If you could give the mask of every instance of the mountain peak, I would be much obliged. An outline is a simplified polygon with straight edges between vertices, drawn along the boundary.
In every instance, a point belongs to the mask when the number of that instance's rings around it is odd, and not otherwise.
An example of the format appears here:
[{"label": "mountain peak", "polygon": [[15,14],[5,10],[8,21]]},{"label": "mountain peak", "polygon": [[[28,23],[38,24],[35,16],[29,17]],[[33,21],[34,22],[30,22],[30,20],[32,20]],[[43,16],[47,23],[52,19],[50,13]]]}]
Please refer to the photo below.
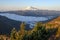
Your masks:
[{"label": "mountain peak", "polygon": [[26,10],[39,10],[37,8],[30,6],[29,6],[24,9]]}]

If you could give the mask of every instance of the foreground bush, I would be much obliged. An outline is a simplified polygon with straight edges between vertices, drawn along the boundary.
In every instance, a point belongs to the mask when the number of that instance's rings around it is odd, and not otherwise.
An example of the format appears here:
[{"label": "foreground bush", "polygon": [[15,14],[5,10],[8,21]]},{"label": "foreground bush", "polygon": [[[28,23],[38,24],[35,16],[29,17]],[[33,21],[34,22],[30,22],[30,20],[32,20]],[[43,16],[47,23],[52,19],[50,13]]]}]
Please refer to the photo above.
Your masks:
[{"label": "foreground bush", "polygon": [[54,33],[58,30],[56,29],[47,29],[44,27],[46,26],[41,23],[40,22],[36,23],[36,24],[32,30],[28,30],[30,31],[25,30],[25,23],[22,23],[20,27],[20,30],[17,32],[15,28],[12,30],[11,35],[11,40],[48,40],[51,35],[53,35],[53,33]]}]

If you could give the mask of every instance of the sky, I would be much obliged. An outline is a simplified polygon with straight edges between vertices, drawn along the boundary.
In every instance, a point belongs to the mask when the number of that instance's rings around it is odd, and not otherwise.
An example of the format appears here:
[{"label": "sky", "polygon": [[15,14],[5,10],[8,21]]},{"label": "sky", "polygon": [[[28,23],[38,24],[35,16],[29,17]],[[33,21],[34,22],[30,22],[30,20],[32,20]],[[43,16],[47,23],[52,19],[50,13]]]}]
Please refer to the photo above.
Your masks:
[{"label": "sky", "polygon": [[37,8],[42,9],[55,10],[60,10],[60,0],[0,0],[0,10],[18,10],[23,9],[28,6],[36,7]]}]

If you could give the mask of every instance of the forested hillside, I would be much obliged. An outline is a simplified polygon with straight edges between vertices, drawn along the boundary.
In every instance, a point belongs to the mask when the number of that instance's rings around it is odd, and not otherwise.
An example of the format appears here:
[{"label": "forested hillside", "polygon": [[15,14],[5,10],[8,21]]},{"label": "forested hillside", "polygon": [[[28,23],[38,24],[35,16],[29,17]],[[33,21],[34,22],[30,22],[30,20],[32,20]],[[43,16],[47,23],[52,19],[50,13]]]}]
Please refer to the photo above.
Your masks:
[{"label": "forested hillside", "polygon": [[[59,32],[60,28],[59,26],[60,22],[59,24],[60,17],[57,17],[57,18],[49,22],[42,24],[44,23],[39,22],[35,23],[34,28],[29,30],[24,29],[26,28],[26,26],[25,22],[22,22],[20,25],[20,27],[18,31],[16,30],[18,29],[14,28],[12,29],[9,37],[7,35],[7,38],[4,36],[0,36],[0,39],[5,39],[2,37],[5,37],[6,40],[9,40],[7,39],[11,40],[60,40],[60,30]],[[56,27],[56,25],[57,25],[57,26]]]}]

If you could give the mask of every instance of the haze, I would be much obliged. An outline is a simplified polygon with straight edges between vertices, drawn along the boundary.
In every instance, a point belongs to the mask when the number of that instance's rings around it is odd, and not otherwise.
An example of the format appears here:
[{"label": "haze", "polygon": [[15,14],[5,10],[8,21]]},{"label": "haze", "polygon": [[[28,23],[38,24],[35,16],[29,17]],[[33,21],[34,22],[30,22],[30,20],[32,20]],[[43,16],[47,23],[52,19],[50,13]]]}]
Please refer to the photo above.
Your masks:
[{"label": "haze", "polygon": [[3,10],[19,10],[23,9],[28,6],[36,7],[37,8],[45,10],[45,9],[50,10],[60,10],[60,0],[0,0],[0,8],[1,12]]}]

